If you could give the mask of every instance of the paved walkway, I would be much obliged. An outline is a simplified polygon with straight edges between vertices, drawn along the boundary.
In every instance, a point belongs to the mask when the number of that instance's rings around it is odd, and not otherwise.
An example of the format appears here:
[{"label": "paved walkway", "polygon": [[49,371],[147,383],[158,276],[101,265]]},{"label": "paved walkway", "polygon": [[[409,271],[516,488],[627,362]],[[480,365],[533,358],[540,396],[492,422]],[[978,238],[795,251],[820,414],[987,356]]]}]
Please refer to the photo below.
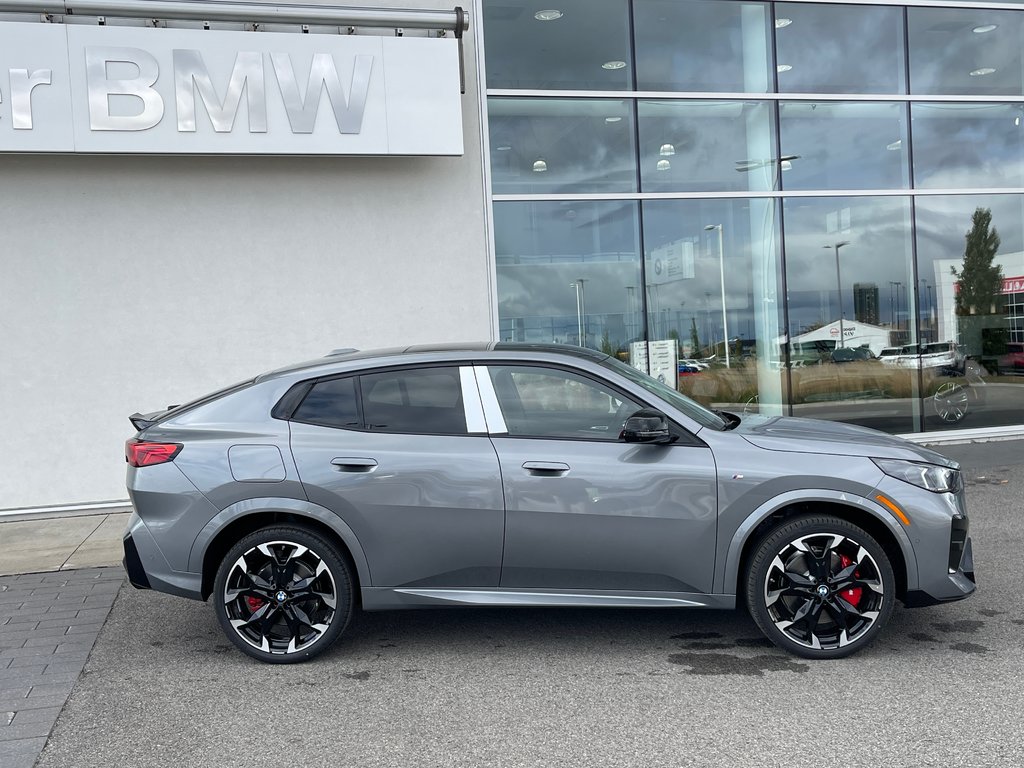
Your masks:
[{"label": "paved walkway", "polygon": [[122,536],[131,513],[111,513],[94,515],[0,522],[3,546],[0,550],[0,575],[54,571],[113,565],[120,563],[123,556]]},{"label": "paved walkway", "polygon": [[[119,566],[59,572],[0,576],[0,765],[4,768],[32,768],[45,743],[84,666],[124,579],[124,572]],[[9,527],[17,523],[7,523],[2,530],[5,536]]]}]

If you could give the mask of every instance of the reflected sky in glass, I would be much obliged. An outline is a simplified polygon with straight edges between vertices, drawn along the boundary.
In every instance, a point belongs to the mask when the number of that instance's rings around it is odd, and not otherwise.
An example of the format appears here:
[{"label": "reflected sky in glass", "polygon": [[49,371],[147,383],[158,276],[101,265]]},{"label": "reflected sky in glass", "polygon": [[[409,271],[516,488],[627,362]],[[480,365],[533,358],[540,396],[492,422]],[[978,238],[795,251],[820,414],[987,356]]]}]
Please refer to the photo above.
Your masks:
[{"label": "reflected sky in glass", "polygon": [[910,76],[911,94],[983,95],[1022,95],[1022,32],[1024,28],[1024,13],[985,9],[909,8],[908,27],[910,47]]},{"label": "reflected sky in glass", "polygon": [[685,3],[674,0],[646,0],[634,4],[634,21],[637,63],[637,90],[645,91],[741,92],[760,93],[770,90],[769,12],[765,3],[722,2],[718,0],[691,0]]},{"label": "reflected sky in glass", "polygon": [[1024,106],[1015,104],[953,103],[919,103],[911,105],[913,125],[915,187],[935,189],[1024,187],[1024,158],[1022,142],[1024,135]]},{"label": "reflected sky in glass", "polygon": [[902,9],[897,7],[850,5],[779,3],[775,5],[776,21],[775,34],[779,92],[824,93],[906,93]]},{"label": "reflected sky in glass", "polygon": [[495,193],[636,192],[636,175],[632,103],[620,100],[492,98],[488,99],[492,188]]},{"label": "reflected sky in glass", "polygon": [[774,122],[772,118],[772,105],[767,102],[640,101],[638,105],[642,189],[649,192],[686,191],[760,191],[774,189],[778,165],[775,160]]},{"label": "reflected sky in glass", "polygon": [[783,102],[779,104],[782,158],[792,158],[783,166],[782,181],[784,189],[903,189],[909,187],[909,167],[907,156],[906,105],[901,103],[855,102]]}]

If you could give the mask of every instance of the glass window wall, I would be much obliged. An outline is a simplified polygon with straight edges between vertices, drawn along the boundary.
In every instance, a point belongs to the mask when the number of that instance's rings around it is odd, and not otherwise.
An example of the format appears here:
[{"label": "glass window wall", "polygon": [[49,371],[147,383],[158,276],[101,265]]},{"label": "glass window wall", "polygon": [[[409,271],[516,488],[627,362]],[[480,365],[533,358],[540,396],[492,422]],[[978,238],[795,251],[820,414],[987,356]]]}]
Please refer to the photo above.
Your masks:
[{"label": "glass window wall", "polygon": [[554,4],[547,0],[527,0],[523,2],[484,2],[485,61],[488,88],[563,90],[629,90],[633,81],[628,0],[560,0]]},{"label": "glass window wall", "polygon": [[779,93],[799,93],[906,94],[903,28],[903,11],[900,7],[883,6],[790,3],[776,3],[774,19]]},{"label": "glass window wall", "polygon": [[769,10],[767,3],[722,2],[718,0],[691,0],[685,3],[674,0],[641,0],[633,4],[636,45],[637,89],[641,91],[666,91],[764,93],[771,89],[770,64]]},{"label": "glass window wall", "polygon": [[907,106],[901,103],[855,102],[783,102],[779,104],[783,188],[790,190],[831,189],[903,189],[909,188],[909,165],[905,148],[907,144]]},{"label": "glass window wall", "polygon": [[772,104],[767,102],[711,101],[707,102],[668,100],[664,101],[639,101],[638,107],[641,183],[643,191],[667,192],[676,191],[757,191],[777,188],[777,168]]},{"label": "glass window wall", "polygon": [[915,432],[919,423],[918,376],[911,367],[892,365],[893,349],[910,350],[918,340],[914,320],[910,198],[900,197],[837,197],[829,198],[787,198],[784,202],[786,270],[788,298],[789,358],[794,415],[851,422],[892,432]]},{"label": "glass window wall", "polygon": [[495,193],[569,193],[576,192],[603,193],[636,191],[635,135],[632,103],[624,100],[495,98],[488,100],[492,180],[492,188]]},{"label": "glass window wall", "polygon": [[550,201],[542,202],[502,202],[494,204],[494,226],[497,266],[500,340],[509,341],[577,344],[615,354],[628,350],[629,343],[643,338],[643,307],[640,271],[639,215],[637,202]]}]

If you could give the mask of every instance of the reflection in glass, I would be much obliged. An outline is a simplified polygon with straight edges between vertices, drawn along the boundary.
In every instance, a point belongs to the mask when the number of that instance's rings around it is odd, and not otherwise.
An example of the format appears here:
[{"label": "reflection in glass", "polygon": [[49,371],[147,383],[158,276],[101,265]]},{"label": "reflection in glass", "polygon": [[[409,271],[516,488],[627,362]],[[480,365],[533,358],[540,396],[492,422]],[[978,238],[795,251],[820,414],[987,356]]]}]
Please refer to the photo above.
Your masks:
[{"label": "reflection in glass", "polygon": [[499,98],[492,97],[488,101],[492,179],[493,193],[631,192],[636,190],[633,114],[630,102],[619,100]]},{"label": "reflection in glass", "polygon": [[757,191],[774,189],[778,171],[771,108],[768,102],[674,101],[639,101],[638,112],[642,190],[649,191]]},{"label": "reflection in glass", "polygon": [[902,9],[895,7],[876,7],[860,5],[777,3],[775,31],[779,93],[906,93]]},{"label": "reflection in glass", "polygon": [[[954,369],[953,391],[924,401],[926,428],[940,429],[1002,426],[1024,422],[1024,282],[1024,197],[1019,195],[925,196],[916,201],[916,222],[919,286],[919,317],[922,341],[930,342],[938,352],[953,346],[943,359],[922,355],[922,365],[926,371],[937,366]],[[951,394],[957,394],[957,408],[949,408]]]},{"label": "reflection in glass", "polygon": [[1022,95],[1022,73],[1021,42],[1024,31],[1024,13],[987,9],[910,8],[907,13],[910,50],[910,78],[911,92],[916,94],[987,95]]},{"label": "reflection in glass", "polygon": [[613,354],[628,350],[629,343],[642,338],[643,297],[639,294],[640,277],[638,212],[636,202],[496,202],[494,207],[499,313],[499,337],[502,341],[562,343],[586,346]]},{"label": "reflection in glass", "polygon": [[782,181],[783,189],[904,189],[909,187],[909,167],[907,155],[906,105],[899,103],[854,102],[784,102],[779,105],[782,157],[791,159],[783,166]]},{"label": "reflection in glass", "polygon": [[531,0],[527,2],[483,2],[487,87],[492,88],[571,90],[628,90],[632,84],[628,0],[560,0],[555,5]]},{"label": "reflection in glass", "polygon": [[914,129],[914,182],[916,187],[938,189],[1024,187],[1024,159],[1022,137],[1024,133],[1024,104],[951,103],[918,103],[910,105]]},{"label": "reflection in glass", "polygon": [[775,201],[764,199],[740,199],[732,200],[672,200],[644,201],[643,208],[648,335],[651,340],[674,339],[678,344],[681,359],[679,389],[705,405],[730,410],[782,414],[784,402],[780,348],[780,272],[777,254],[777,218]]},{"label": "reflection in glass", "polygon": [[769,67],[770,63],[769,13],[765,3],[722,2],[718,0],[647,0],[634,4],[634,23],[636,42],[637,89],[643,91],[674,91],[764,93],[770,89]]},{"label": "reflection in glass", "polygon": [[784,201],[786,266],[788,298],[789,358],[794,415],[846,421],[893,432],[918,431],[918,377],[912,366],[894,364],[893,351],[916,345],[909,197],[848,198],[789,198]]}]

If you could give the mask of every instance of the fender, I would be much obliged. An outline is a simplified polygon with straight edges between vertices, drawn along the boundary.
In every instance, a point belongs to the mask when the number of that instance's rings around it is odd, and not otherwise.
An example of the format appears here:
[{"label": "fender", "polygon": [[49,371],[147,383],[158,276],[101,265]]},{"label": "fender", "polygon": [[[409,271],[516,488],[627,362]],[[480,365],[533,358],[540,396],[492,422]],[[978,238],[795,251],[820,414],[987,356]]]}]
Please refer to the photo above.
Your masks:
[{"label": "fender", "polygon": [[225,508],[212,518],[199,533],[193,543],[189,558],[189,571],[201,573],[206,552],[210,543],[223,528],[234,521],[252,514],[270,512],[284,512],[313,519],[326,525],[339,536],[351,552],[361,588],[372,586],[370,570],[363,550],[354,532],[340,517],[328,509],[308,501],[289,498],[264,497],[239,501]]},{"label": "fender", "polygon": [[770,499],[755,509],[737,529],[729,544],[723,573],[719,577],[722,583],[716,592],[735,595],[741,555],[743,548],[756,527],[776,511],[791,504],[803,502],[833,502],[860,509],[884,524],[896,538],[906,563],[907,590],[918,589],[918,570],[917,559],[906,531],[889,511],[876,502],[855,494],[825,489],[802,489],[784,493]]}]

